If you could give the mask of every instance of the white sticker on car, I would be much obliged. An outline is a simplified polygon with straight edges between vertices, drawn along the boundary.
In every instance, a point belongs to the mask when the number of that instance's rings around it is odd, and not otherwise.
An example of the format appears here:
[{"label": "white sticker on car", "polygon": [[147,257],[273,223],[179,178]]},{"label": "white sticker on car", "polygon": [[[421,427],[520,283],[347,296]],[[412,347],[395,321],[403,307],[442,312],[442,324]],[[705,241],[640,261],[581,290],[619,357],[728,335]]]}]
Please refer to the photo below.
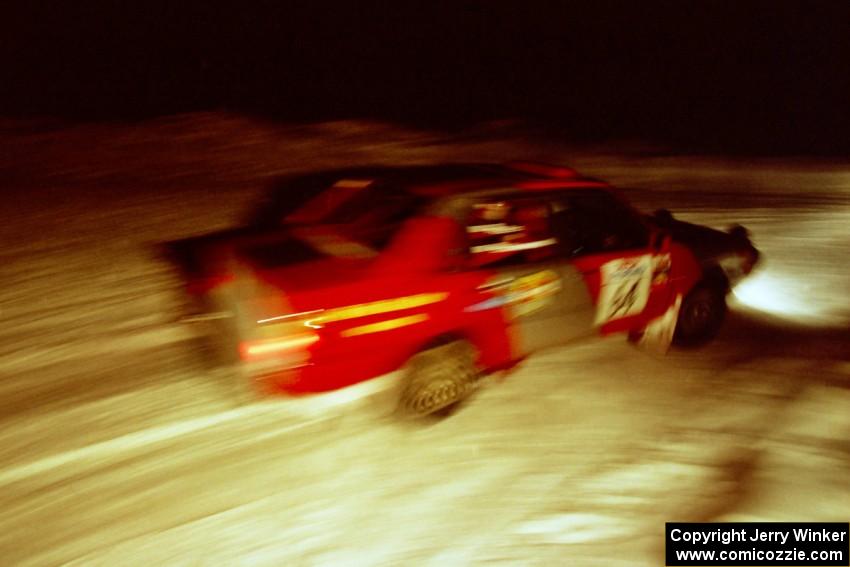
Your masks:
[{"label": "white sticker on car", "polygon": [[638,344],[645,350],[659,354],[665,354],[668,350],[672,342],[681,305],[682,299],[681,294],[677,294],[674,301],[665,312],[665,313],[649,322],[645,328]]},{"label": "white sticker on car", "polygon": [[635,257],[615,259],[604,264],[600,267],[600,294],[598,304],[596,321],[597,325],[641,313],[647,304],[651,284],[652,268],[650,254]]}]

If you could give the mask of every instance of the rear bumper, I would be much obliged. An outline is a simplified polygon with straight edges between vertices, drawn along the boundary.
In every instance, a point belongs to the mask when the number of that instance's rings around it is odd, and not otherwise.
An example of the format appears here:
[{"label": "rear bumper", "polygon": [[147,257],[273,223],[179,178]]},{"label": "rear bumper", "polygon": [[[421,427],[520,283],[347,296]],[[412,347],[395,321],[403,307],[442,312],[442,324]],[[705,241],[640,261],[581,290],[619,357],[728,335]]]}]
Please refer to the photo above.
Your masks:
[{"label": "rear bumper", "polygon": [[253,382],[258,391],[270,394],[279,394],[298,395],[327,392],[344,388],[399,370],[404,365],[404,360],[378,352],[378,356],[360,357],[349,357],[287,365],[272,361],[254,362],[243,362],[243,371]]}]

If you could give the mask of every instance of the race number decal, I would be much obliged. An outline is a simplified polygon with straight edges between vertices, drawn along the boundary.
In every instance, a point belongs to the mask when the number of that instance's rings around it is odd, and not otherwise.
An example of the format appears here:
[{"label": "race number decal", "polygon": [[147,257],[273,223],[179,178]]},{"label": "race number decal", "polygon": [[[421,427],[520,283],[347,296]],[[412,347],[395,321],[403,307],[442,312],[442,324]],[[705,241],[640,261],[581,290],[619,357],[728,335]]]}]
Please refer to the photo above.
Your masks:
[{"label": "race number decal", "polygon": [[600,269],[600,293],[597,311],[596,324],[599,325],[614,320],[638,314],[642,312],[648,300],[652,274],[651,255],[643,255],[637,257],[616,259],[603,264]]}]

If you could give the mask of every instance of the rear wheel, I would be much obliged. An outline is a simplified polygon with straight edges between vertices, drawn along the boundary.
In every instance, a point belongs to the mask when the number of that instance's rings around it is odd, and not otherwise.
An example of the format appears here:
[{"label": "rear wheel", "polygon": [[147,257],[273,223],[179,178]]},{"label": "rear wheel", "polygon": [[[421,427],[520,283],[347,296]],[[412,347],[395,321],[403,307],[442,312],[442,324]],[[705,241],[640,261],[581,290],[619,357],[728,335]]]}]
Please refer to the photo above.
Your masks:
[{"label": "rear wheel", "polygon": [[476,350],[467,340],[454,340],[422,351],[412,357],[407,364],[407,382],[402,393],[401,404],[404,411],[421,416],[446,411],[465,398],[470,393],[479,375]]},{"label": "rear wheel", "polygon": [[727,310],[724,291],[717,286],[706,284],[701,284],[694,288],[683,300],[678,317],[673,341],[676,345],[688,347],[701,345],[711,340],[717,335],[724,319]]}]

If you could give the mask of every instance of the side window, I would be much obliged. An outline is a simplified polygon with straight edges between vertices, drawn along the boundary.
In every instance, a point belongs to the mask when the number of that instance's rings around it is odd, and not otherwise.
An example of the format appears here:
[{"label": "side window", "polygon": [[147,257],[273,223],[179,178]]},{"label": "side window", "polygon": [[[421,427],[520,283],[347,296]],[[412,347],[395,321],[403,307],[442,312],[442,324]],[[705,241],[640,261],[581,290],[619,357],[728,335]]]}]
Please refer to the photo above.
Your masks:
[{"label": "side window", "polygon": [[551,209],[545,201],[537,199],[494,201],[478,203],[473,206],[466,228],[469,247],[469,266],[474,268],[481,267],[500,267],[545,261],[558,257],[558,242],[552,231],[551,220]]},{"label": "side window", "polygon": [[564,253],[569,256],[577,256],[641,248],[648,245],[648,234],[646,228],[629,208],[607,193],[595,192],[579,192],[556,198],[552,204],[553,213],[552,217],[553,231],[561,243]]}]

